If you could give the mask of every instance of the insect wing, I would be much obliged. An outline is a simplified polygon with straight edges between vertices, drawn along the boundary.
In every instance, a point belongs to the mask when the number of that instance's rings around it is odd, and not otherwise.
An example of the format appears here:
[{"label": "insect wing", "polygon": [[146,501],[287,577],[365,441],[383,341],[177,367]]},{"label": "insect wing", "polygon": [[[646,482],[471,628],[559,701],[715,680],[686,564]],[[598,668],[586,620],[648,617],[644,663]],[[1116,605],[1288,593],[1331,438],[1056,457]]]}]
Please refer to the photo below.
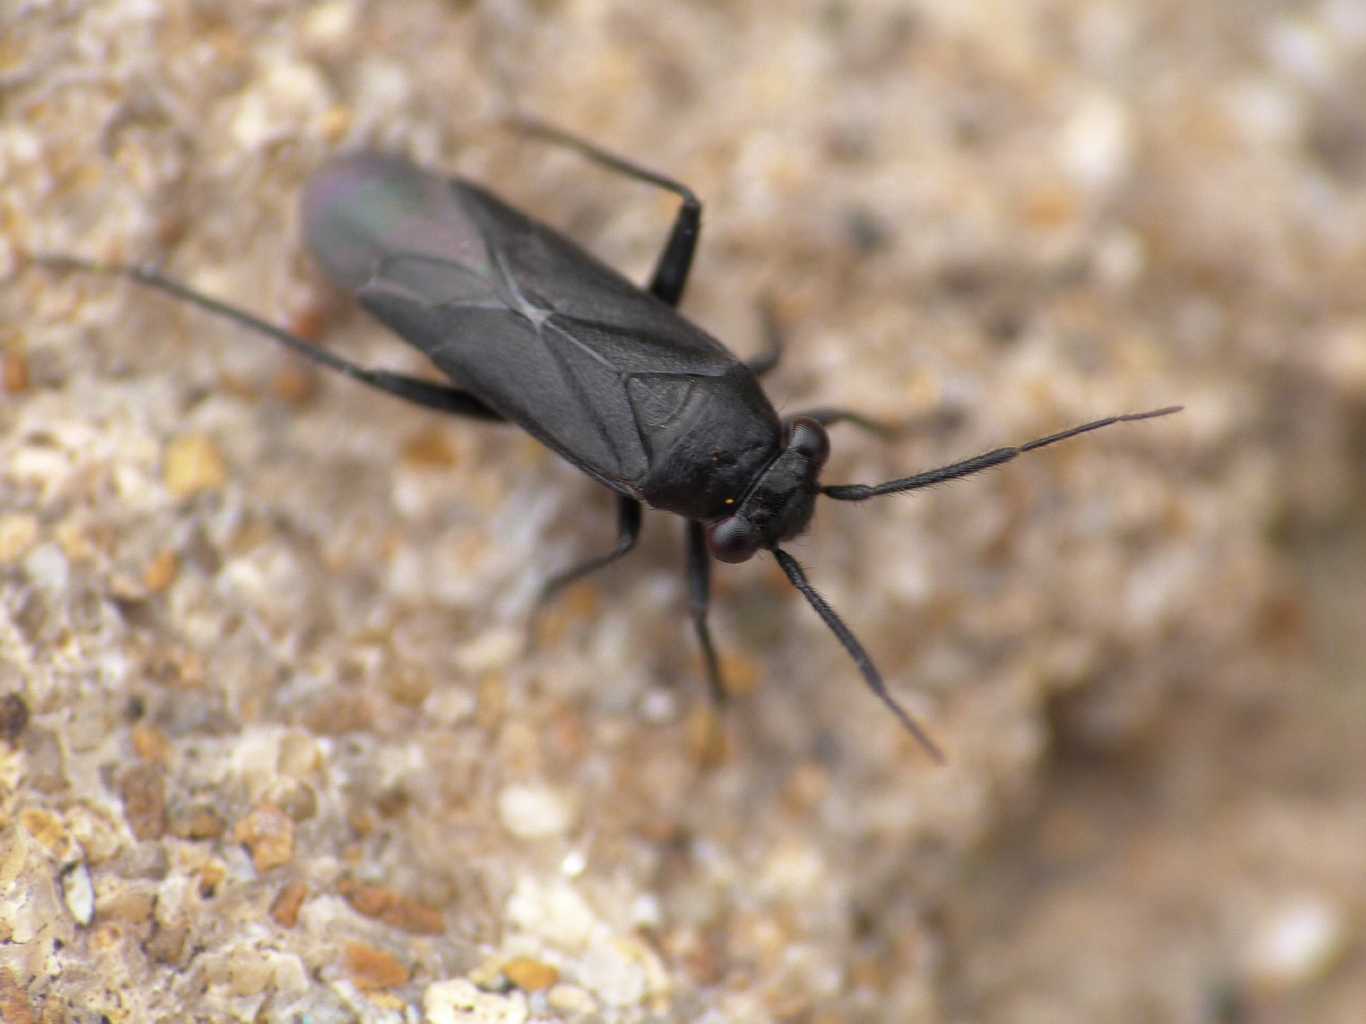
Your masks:
[{"label": "insect wing", "polygon": [[709,388],[740,365],[723,346],[552,229],[533,221],[478,187],[433,176],[397,158],[364,154],[346,158],[322,171],[304,202],[305,234],[325,270],[337,283],[355,291],[361,304],[457,382],[578,466],[621,493],[635,495],[650,469],[656,434],[702,414],[710,400]]}]

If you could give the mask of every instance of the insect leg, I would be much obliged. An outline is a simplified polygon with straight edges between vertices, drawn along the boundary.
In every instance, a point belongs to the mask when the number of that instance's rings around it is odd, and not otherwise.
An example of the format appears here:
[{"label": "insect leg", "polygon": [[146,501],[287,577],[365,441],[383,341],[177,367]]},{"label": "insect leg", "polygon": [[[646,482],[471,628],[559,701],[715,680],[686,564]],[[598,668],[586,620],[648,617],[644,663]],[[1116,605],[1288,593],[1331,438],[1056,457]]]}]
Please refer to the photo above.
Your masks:
[{"label": "insect leg", "polygon": [[532,118],[516,115],[509,119],[512,126],[523,133],[572,150],[600,165],[627,176],[675,193],[683,200],[667,242],[655,266],[648,289],[653,295],[672,306],[677,305],[683,293],[700,233],[702,204],[695,194],[685,185],[608,152],[585,140]]},{"label": "insect leg", "polygon": [[784,330],[778,320],[772,299],[767,296],[760,301],[760,315],[765,344],[764,352],[745,362],[751,372],[758,376],[762,376],[776,367],[780,362],[785,346]]},{"label": "insect leg", "polygon": [[725,703],[727,695],[707,620],[710,598],[710,556],[706,547],[704,525],[696,521],[688,521],[686,545],[689,591],[689,608],[695,631],[703,654],[709,690],[714,706],[719,707]]},{"label": "insect leg", "polygon": [[257,317],[189,287],[149,267],[133,265],[99,263],[66,256],[34,256],[35,263],[60,271],[75,270],[123,276],[199,307],[207,312],[272,339],[296,354],[357,381],[415,404],[453,415],[462,415],[489,421],[501,421],[503,417],[469,392],[416,377],[389,371],[369,369],[347,360]]},{"label": "insect leg", "polygon": [[815,420],[825,426],[843,422],[848,423],[885,440],[890,440],[904,433],[904,426],[900,424],[892,424],[881,422],[851,410],[835,407],[819,407],[814,409],[804,410],[794,415]]},{"label": "insect leg", "polygon": [[566,588],[583,577],[607,566],[629,553],[635,546],[639,537],[642,519],[642,504],[633,498],[618,497],[618,539],[612,551],[586,560],[550,578],[543,586],[537,598],[532,614],[533,624],[548,603]]}]

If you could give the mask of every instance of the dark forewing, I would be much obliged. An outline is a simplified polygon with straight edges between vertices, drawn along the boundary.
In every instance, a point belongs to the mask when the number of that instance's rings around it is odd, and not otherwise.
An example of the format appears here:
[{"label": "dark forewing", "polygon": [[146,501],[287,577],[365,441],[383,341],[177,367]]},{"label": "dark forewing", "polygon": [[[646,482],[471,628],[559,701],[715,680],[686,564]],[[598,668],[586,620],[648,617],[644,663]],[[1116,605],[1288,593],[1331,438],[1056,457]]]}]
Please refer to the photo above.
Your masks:
[{"label": "dark forewing", "polygon": [[[622,493],[637,494],[657,454],[653,443],[705,411],[713,387],[740,364],[722,345],[553,230],[532,221],[476,186],[435,177],[397,158],[363,154],[342,159],[321,173],[305,198],[304,221],[309,243],[334,281],[355,291],[362,304],[458,383],[578,466]],[[754,411],[760,421],[775,418],[771,409]]]}]

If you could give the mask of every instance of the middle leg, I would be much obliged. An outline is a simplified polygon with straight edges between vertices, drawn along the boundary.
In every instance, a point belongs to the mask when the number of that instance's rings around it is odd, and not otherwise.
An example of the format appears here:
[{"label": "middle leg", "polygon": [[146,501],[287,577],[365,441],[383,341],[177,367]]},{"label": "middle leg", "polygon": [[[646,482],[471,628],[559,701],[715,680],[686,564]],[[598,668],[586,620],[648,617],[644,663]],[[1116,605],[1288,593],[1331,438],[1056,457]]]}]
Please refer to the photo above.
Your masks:
[{"label": "middle leg", "polygon": [[586,576],[613,563],[626,555],[635,547],[640,534],[642,518],[642,504],[635,499],[618,496],[618,539],[613,549],[607,553],[590,558],[553,576],[543,585],[532,612],[533,631],[535,623],[547,604],[566,588]]},{"label": "middle leg", "polygon": [[677,306],[684,291],[700,234],[702,205],[694,192],[682,183],[657,173],[609,152],[586,140],[532,118],[518,116],[511,119],[512,126],[523,133],[572,150],[590,160],[618,173],[672,192],[682,200],[668,240],[657,262],[647,289],[652,294],[671,306]]},{"label": "middle leg", "polygon": [[687,528],[687,563],[690,614],[703,656],[710,694],[714,706],[721,707],[726,701],[727,695],[707,620],[710,598],[710,555],[707,550],[703,523],[689,520]]}]

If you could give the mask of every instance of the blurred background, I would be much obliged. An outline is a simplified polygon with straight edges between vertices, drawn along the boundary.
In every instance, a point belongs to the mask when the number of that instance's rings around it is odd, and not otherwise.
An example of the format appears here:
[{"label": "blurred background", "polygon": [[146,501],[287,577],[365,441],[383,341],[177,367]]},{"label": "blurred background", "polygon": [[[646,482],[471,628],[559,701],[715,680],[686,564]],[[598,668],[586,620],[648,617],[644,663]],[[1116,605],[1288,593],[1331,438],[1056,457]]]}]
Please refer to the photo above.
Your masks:
[{"label": "blurred background", "polygon": [[[1166,1021],[1361,1021],[1366,745],[1366,493],[1366,6],[1358,0],[839,2],[648,4],[601,1],[72,2],[0,6],[0,921],[0,1017],[8,1020]],[[126,283],[32,267],[26,251],[161,263],[172,274],[364,362],[415,371],[422,360],[323,286],[299,245],[294,203],[308,175],[336,150],[378,146],[484,183],[640,281],[665,239],[676,201],[507,130],[511,111],[527,111],[686,182],[706,201],[705,229],[683,311],[744,356],[761,348],[758,299],[771,295],[790,345],[766,387],[780,410],[837,404],[918,427],[892,443],[836,428],[828,482],[881,481],[1108,414],[1182,403],[1180,416],[1108,429],[951,486],[849,507],[828,502],[794,552],[949,754],[939,768],[902,733],[770,559],[715,569],[713,623],[734,697],[717,755],[687,616],[680,523],[654,514],[633,558],[566,594],[528,651],[526,617],[540,581],[613,538],[611,496],[518,432],[446,420],[309,370],[265,343]]]}]

